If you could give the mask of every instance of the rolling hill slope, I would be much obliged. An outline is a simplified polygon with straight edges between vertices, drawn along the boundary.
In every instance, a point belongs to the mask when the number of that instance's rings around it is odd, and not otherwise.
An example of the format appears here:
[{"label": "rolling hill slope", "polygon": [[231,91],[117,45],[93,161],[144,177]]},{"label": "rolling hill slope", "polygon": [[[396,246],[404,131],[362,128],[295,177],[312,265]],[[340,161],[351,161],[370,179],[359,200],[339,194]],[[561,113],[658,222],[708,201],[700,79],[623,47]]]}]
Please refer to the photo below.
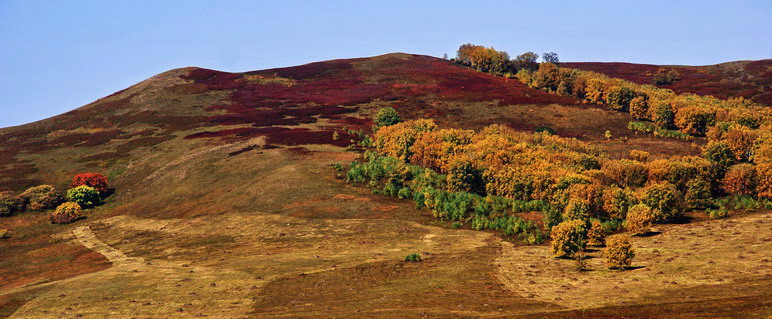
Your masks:
[{"label": "rolling hill slope", "polygon": [[[0,219],[0,229],[9,229],[10,238],[0,240],[0,317],[125,317],[345,317],[453,317],[612,316],[621,309],[634,317],[663,316],[682,306],[695,313],[760,315],[770,312],[769,258],[769,212],[741,215],[717,226],[724,230],[708,250],[697,237],[708,236],[717,228],[708,222],[660,226],[661,236],[635,238],[643,256],[638,269],[625,273],[603,269],[600,258],[590,261],[599,270],[584,273],[564,271],[574,267],[571,260],[543,260],[545,246],[520,247],[491,232],[454,229],[409,202],[374,194],[336,179],[332,164],[354,161],[360,153],[346,148],[355,137],[348,130],[370,130],[372,115],[382,106],[393,106],[405,119],[432,118],[441,126],[477,129],[497,122],[526,132],[545,125],[560,135],[593,142],[613,157],[623,157],[632,149],[648,150],[656,156],[699,153],[703,138],[687,141],[633,134],[627,128],[629,115],[527,87],[518,81],[483,73],[434,57],[397,53],[377,57],[327,61],[293,67],[238,73],[195,68],[173,69],[68,113],[34,123],[0,129],[0,190],[20,191],[43,182],[65,190],[74,174],[90,171],[107,174],[115,191],[105,205],[89,210],[85,219],[70,225],[51,225],[45,212],[27,212]],[[598,296],[586,307],[564,294],[573,292]],[[404,263],[405,254],[421,252],[424,263]],[[524,279],[541,273],[536,264],[548,267],[538,280]],[[605,131],[626,139],[606,140]],[[739,251],[742,257],[725,258],[726,253]],[[535,289],[539,293],[523,294],[522,289]]]}]

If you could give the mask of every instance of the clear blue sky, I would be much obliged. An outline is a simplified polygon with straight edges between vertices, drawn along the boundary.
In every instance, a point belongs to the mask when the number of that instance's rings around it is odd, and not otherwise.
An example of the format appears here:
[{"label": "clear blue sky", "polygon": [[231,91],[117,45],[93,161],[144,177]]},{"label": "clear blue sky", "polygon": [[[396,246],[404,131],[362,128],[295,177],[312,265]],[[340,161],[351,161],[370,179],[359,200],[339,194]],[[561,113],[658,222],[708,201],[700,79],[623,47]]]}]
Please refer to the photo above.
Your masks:
[{"label": "clear blue sky", "polygon": [[327,59],[369,56],[399,51],[437,56],[454,55],[459,44],[470,42],[491,46],[515,54],[530,50],[537,52],[556,51],[564,61],[619,61],[644,63],[705,65],[735,60],[772,58],[772,1],[485,1],[260,1],[66,1],[0,0],[0,127],[28,123],[71,110],[166,70],[186,66],[198,66],[229,71],[243,71],[294,65]]}]

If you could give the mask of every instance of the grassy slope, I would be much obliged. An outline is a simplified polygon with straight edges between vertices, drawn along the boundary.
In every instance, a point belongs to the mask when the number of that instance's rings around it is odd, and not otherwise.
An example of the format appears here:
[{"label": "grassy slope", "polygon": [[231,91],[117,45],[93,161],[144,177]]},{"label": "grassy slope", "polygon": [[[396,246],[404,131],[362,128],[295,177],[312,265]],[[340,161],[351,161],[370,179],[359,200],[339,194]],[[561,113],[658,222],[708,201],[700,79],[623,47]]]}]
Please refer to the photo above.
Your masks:
[{"label": "grassy slope", "polygon": [[[696,153],[699,140],[694,143],[632,135],[626,130],[627,116],[529,88],[517,82],[481,73],[426,56],[394,54],[371,58],[328,61],[295,67],[236,74],[191,68],[169,71],[72,112],[35,123],[0,130],[0,186],[17,190],[43,182],[65,188],[69,176],[86,170],[108,173],[117,191],[104,207],[89,212],[89,218],[69,226],[47,225],[42,213],[0,218],[0,228],[10,228],[12,238],[3,240],[0,294],[0,314],[30,311],[94,315],[109,308],[161,316],[180,311],[205,314],[211,309],[183,297],[190,289],[213,290],[218,279],[231,285],[233,278],[245,278],[234,298],[250,304],[232,311],[279,316],[288,312],[296,315],[345,314],[365,310],[358,304],[368,300],[373,316],[397,313],[440,315],[451,306],[457,316],[505,313],[537,312],[561,309],[561,304],[529,299],[509,291],[496,279],[494,261],[501,256],[502,240],[486,233],[439,229],[428,211],[415,211],[409,203],[370,194],[334,179],[329,164],[350,162],[358,154],[345,150],[349,135],[333,141],[332,134],[343,127],[368,128],[367,116],[382,105],[394,105],[406,118],[429,117],[446,126],[476,128],[500,122],[525,131],[547,124],[560,134],[600,143],[614,157],[636,148],[664,154]],[[132,256],[151,261],[148,271],[163,274],[158,277],[134,275],[133,270],[115,266],[66,284],[28,290],[25,285],[75,276],[110,267],[107,259],[72,242],[71,230],[81,225],[90,224],[98,238]],[[409,252],[428,253],[426,263],[408,266],[398,260]],[[213,283],[191,274],[195,287],[185,287],[187,266],[199,267]],[[605,129],[617,136],[631,135],[627,142],[604,140]],[[112,298],[93,304],[79,302],[106,294]],[[354,276],[359,284],[327,285]],[[122,288],[107,283],[119,279],[126,285]],[[93,285],[89,291],[79,291],[82,285]],[[132,296],[133,291],[147,291],[141,296]],[[359,296],[350,301],[341,295]]]},{"label": "grassy slope", "polygon": [[584,62],[562,63],[567,67],[596,72],[642,84],[653,84],[652,78],[659,68],[676,69],[680,74],[681,80],[671,85],[663,85],[659,87],[672,89],[677,93],[693,93],[701,95],[711,95],[723,99],[735,97],[742,97],[768,105],[772,105],[772,60],[768,60],[731,62],[714,65],[702,66],[665,66],[612,62]]}]

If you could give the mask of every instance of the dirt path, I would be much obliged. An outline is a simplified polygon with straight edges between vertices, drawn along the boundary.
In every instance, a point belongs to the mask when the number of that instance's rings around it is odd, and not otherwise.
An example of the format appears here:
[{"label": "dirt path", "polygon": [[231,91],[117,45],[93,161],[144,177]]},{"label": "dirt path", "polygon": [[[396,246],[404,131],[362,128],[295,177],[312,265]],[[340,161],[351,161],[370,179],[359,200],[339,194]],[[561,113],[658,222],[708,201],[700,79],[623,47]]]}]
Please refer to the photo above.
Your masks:
[{"label": "dirt path", "polygon": [[142,258],[128,257],[125,253],[106,244],[97,238],[88,226],[76,228],[73,232],[79,242],[90,249],[102,254],[114,264],[112,268],[102,271],[52,283],[54,288],[24,305],[13,314],[11,318],[46,318],[79,317],[103,318],[107,316],[123,318],[128,317],[189,317],[212,316],[225,313],[231,318],[247,317],[251,307],[250,291],[263,283],[248,274],[226,269],[215,269],[161,261],[147,261]]}]

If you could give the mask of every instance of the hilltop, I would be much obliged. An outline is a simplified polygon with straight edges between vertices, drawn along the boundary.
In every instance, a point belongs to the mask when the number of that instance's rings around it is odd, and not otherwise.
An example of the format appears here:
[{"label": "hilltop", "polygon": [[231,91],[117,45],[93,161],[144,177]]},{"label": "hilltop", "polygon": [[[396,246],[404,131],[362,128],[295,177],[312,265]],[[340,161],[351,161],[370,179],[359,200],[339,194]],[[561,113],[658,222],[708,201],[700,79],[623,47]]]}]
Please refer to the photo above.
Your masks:
[{"label": "hilltop", "polygon": [[[604,268],[599,249],[586,259],[593,271],[575,272],[574,260],[549,258],[548,245],[529,246],[493,231],[462,229],[405,200],[379,194],[344,182],[333,167],[360,160],[363,149],[352,145],[371,132],[375,113],[392,106],[403,120],[432,119],[439,127],[478,130],[495,123],[522,133],[549,129],[559,138],[596,147],[604,159],[628,159],[631,150],[648,150],[654,159],[678,155],[699,155],[707,138],[671,139],[629,131],[630,115],[574,98],[534,89],[513,78],[500,77],[429,56],[395,53],[375,57],[326,61],[291,67],[236,73],[191,67],[168,71],[75,110],[35,123],[0,129],[0,190],[20,191],[43,183],[65,190],[74,174],[89,172],[105,173],[115,191],[102,206],[88,210],[86,218],[65,226],[47,223],[47,212],[26,212],[0,218],[0,229],[8,229],[10,238],[0,240],[0,316],[35,317],[99,317],[109,310],[113,316],[330,317],[354,316],[377,317],[517,317],[615,317],[621,312],[636,317],[679,315],[731,315],[762,316],[770,312],[769,255],[769,210],[742,211],[726,220],[712,221],[702,212],[690,212],[681,224],[657,225],[652,234],[632,239],[638,253],[636,268],[623,272]],[[768,105],[770,73],[765,60],[708,67],[678,67],[683,79],[672,85],[673,90],[726,97],[742,96]],[[643,84],[659,66],[565,63]],[[716,70],[728,70],[731,65],[751,74],[730,79]],[[403,261],[408,253],[418,253],[425,259],[418,264]],[[539,211],[520,214],[526,220],[540,220]],[[699,81],[701,72],[710,76],[710,82]]]}]

